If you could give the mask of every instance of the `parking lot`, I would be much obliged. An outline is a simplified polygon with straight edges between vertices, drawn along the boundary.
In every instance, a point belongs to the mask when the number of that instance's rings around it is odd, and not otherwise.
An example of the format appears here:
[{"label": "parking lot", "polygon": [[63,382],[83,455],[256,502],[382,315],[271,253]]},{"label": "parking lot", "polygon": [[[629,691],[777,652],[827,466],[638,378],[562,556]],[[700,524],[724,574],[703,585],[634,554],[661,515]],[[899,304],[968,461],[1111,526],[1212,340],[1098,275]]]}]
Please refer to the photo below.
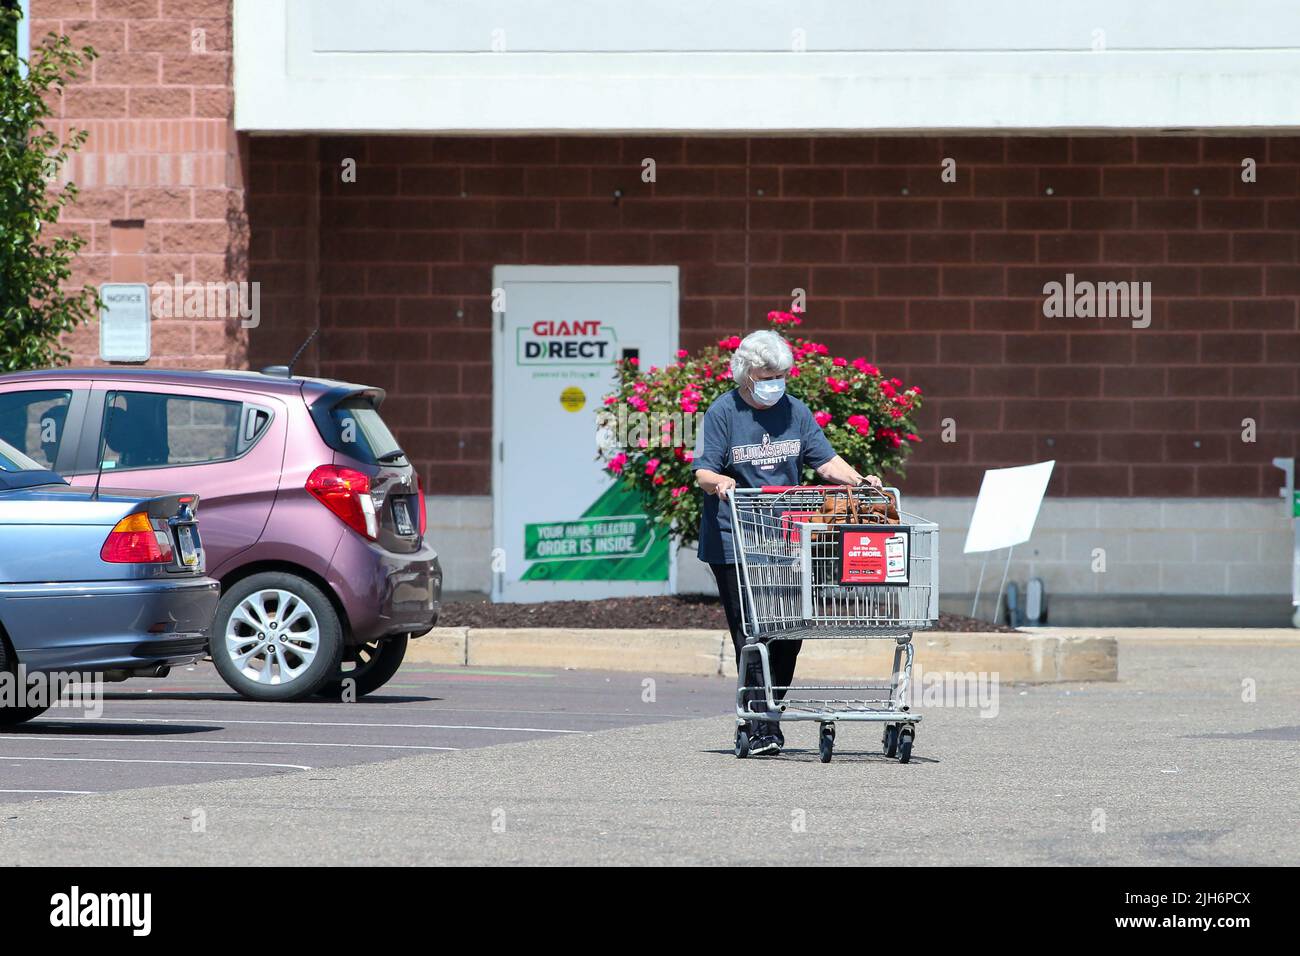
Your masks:
[{"label": "parking lot", "polygon": [[[354,704],[260,705],[233,700],[204,669],[157,684],[121,685],[95,722],[38,720],[20,733],[0,737],[4,787],[9,804],[0,811],[0,843],[7,863],[334,863],[844,863],[1139,864],[1300,864],[1296,763],[1300,750],[1300,663],[1293,647],[1172,645],[1123,647],[1119,683],[1003,687],[996,719],[963,709],[927,708],[911,765],[885,759],[869,729],[843,726],[832,763],[819,764],[810,726],[790,727],[788,752],[780,758],[739,761],[730,753],[729,683],[720,679],[658,677],[654,702],[642,701],[644,676],[636,674],[413,668],[373,701]],[[1254,701],[1243,700],[1244,681],[1254,681]]]},{"label": "parking lot", "polygon": [[102,717],[82,717],[78,711],[53,711],[0,737],[0,802],[322,771],[413,755],[447,753],[504,743],[578,735],[646,723],[721,713],[727,703],[719,681],[670,677],[655,679],[655,703],[642,702],[642,677],[626,674],[449,668],[409,665],[380,693],[351,704],[323,701],[283,704],[247,702],[231,692],[207,663],[159,679],[107,684]]}]

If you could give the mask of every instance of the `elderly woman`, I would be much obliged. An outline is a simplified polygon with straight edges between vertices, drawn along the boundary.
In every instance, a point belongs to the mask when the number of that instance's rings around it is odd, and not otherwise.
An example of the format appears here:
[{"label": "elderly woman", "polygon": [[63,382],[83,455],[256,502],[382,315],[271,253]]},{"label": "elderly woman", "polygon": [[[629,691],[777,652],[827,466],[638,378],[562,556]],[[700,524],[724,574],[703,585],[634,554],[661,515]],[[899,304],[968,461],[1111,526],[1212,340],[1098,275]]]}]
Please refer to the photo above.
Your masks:
[{"label": "elderly woman", "polygon": [[[826,481],[848,485],[881,482],[875,475],[865,478],[835,453],[807,405],[785,392],[785,377],[795,362],[790,347],[777,332],[763,330],[745,337],[731,359],[735,389],[714,401],[705,414],[694,457],[695,481],[707,495],[702,511],[697,556],[711,567],[723,602],[738,664],[745,639],[741,616],[741,604],[732,538],[730,509],[725,499],[732,488],[800,484],[803,465],[811,466]],[[774,686],[790,686],[801,641],[783,640],[770,644],[769,657]],[[751,754],[778,754],[785,743],[778,722],[750,721]],[[763,683],[753,654],[745,683],[754,686]]]}]

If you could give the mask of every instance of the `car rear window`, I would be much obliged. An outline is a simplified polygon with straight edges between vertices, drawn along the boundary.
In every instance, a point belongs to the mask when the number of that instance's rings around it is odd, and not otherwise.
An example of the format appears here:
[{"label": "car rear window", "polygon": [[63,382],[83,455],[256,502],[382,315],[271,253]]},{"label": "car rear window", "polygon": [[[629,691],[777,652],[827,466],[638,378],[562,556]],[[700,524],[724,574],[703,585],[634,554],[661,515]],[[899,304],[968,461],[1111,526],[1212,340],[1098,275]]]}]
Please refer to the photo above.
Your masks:
[{"label": "car rear window", "polygon": [[353,397],[338,403],[331,408],[330,417],[334,434],[324,436],[328,444],[337,451],[367,463],[394,462],[405,457],[402,448],[383,420],[378,410],[370,399],[363,397]]},{"label": "car rear window", "polygon": [[240,428],[244,405],[236,401],[142,392],[117,392],[110,395],[105,419],[102,462],[105,468],[123,469],[159,467],[205,463],[233,459],[241,453]]},{"label": "car rear window", "polygon": [[70,390],[42,390],[16,391],[0,394],[0,439],[34,461],[39,468],[53,469],[63,437],[63,428],[72,394]]}]

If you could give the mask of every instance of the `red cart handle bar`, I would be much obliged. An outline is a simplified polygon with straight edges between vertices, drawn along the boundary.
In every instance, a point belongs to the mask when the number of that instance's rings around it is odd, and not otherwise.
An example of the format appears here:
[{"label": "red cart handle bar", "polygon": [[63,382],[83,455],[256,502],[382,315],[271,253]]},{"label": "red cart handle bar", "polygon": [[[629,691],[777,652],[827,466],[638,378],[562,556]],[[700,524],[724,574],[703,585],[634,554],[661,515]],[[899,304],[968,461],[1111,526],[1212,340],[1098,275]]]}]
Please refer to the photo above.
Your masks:
[{"label": "red cart handle bar", "polygon": [[757,490],[763,493],[783,493],[793,491],[824,491],[830,489],[853,489],[865,487],[877,487],[864,482],[857,486],[833,484],[813,485],[777,486],[762,486]]}]

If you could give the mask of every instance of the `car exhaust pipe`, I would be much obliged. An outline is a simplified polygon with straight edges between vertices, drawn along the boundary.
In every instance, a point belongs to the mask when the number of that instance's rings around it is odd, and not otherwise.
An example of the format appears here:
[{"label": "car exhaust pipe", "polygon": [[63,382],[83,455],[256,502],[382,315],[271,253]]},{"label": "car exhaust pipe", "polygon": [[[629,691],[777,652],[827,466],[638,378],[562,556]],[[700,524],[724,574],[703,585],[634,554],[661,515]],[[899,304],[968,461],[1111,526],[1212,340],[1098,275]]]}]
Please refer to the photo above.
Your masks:
[{"label": "car exhaust pipe", "polygon": [[104,671],[102,677],[105,682],[120,682],[134,678],[164,678],[169,676],[171,669],[170,665],[158,664],[145,667],[130,669],[114,669]]}]

